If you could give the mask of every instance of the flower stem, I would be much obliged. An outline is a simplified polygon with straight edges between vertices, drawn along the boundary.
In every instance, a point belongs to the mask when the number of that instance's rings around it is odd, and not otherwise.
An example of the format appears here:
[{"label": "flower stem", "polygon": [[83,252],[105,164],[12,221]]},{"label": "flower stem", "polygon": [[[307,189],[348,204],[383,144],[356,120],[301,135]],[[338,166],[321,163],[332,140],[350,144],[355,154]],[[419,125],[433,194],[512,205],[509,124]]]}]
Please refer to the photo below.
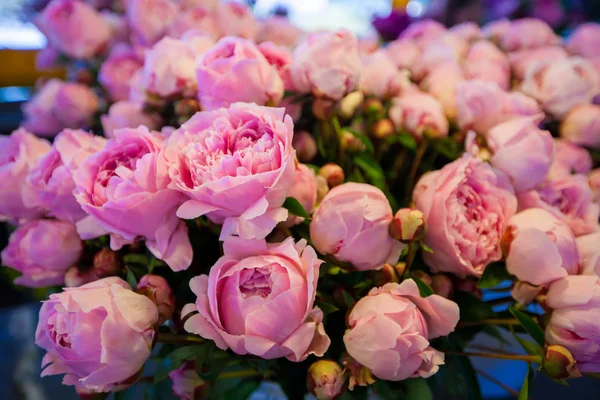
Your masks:
[{"label": "flower stem", "polygon": [[489,358],[511,360],[515,360],[536,363],[541,363],[541,356],[527,355],[500,354],[488,353],[466,352],[445,351],[444,354],[452,356],[475,357]]},{"label": "flower stem", "polygon": [[407,180],[407,185],[406,187],[409,192],[408,194],[410,195],[414,186],[419,167],[428,147],[429,141],[427,138],[423,138],[422,142],[419,145],[416,152],[415,157],[413,160]]},{"label": "flower stem", "polygon": [[262,374],[255,370],[249,369],[250,370],[234,371],[224,372],[220,373],[217,377],[217,379],[224,379],[241,378],[258,377],[262,377]]},{"label": "flower stem", "polygon": [[410,276],[410,270],[412,263],[414,259],[415,248],[415,244],[413,243],[409,243],[408,246],[408,250],[405,269],[402,278],[407,280]]},{"label": "flower stem", "polygon": [[477,369],[475,369],[476,373],[502,388],[512,395],[516,397],[518,397],[520,393],[516,391],[510,387],[492,376],[481,370]]},{"label": "flower stem", "polygon": [[458,327],[466,327],[482,325],[500,325],[519,326],[520,322],[515,319],[484,319],[479,321],[459,322]]},{"label": "flower stem", "polygon": [[165,333],[157,333],[157,342],[171,344],[198,344],[206,342],[203,338],[197,336],[191,335],[184,335]]}]

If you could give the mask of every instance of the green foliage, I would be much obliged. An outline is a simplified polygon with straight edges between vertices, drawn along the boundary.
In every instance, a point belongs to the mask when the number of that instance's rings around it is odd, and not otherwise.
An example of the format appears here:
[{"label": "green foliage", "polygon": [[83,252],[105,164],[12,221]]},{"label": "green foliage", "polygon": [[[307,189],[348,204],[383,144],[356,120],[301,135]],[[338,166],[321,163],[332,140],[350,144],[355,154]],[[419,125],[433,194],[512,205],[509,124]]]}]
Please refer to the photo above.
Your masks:
[{"label": "green foliage", "polygon": [[365,150],[370,153],[374,153],[374,147],[372,142],[369,138],[369,137],[359,132],[352,129],[347,129],[345,130],[349,132],[356,137],[362,142],[365,147]]},{"label": "green foliage", "polygon": [[530,316],[521,311],[517,310],[514,306],[510,306],[509,310],[537,343],[537,344],[543,348],[545,344],[544,332],[537,322],[533,320]]},{"label": "green foliage", "polygon": [[125,267],[126,273],[126,279],[128,283],[131,287],[133,291],[137,290],[137,280],[131,269],[129,267]]},{"label": "green foliage", "polygon": [[421,297],[425,298],[434,294],[433,290],[428,284],[424,282],[420,279],[413,277],[412,278],[418,286]]},{"label": "green foliage", "polygon": [[406,394],[404,398],[407,400],[433,400],[433,395],[431,390],[426,380],[422,378],[412,378],[404,381],[405,386],[406,390]]},{"label": "green foliage", "polygon": [[518,400],[528,400],[529,398],[529,391],[532,385],[533,381],[534,373],[531,364],[528,364],[528,371],[526,376],[521,390],[518,397]]},{"label": "green foliage", "polygon": [[296,199],[292,197],[287,197],[284,202],[283,207],[287,209],[288,210],[290,214],[308,219],[310,219],[311,218],[304,208],[297,199]]},{"label": "green foliage", "polygon": [[210,344],[198,344],[200,345],[195,345],[178,348],[163,358],[155,373],[154,382],[157,383],[167,378],[170,372],[182,366],[185,361],[195,361],[199,360],[201,362],[207,357],[207,348]]},{"label": "green foliage", "polygon": [[507,280],[512,280],[515,278],[507,272],[505,263],[501,262],[496,262],[488,265],[485,269],[477,285],[478,288],[482,289],[495,287],[501,283]]},{"label": "green foliage", "polygon": [[473,322],[480,321],[484,319],[491,318],[496,315],[489,304],[468,293],[458,290],[454,294],[453,300],[457,303],[460,309],[460,318],[461,322]]}]

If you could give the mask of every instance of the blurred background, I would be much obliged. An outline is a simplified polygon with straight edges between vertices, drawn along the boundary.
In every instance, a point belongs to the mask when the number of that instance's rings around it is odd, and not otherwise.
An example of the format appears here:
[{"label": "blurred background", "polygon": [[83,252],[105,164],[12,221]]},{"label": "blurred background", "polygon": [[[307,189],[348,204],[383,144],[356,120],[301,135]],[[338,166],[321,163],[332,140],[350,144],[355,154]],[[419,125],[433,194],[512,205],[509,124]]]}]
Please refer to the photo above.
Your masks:
[{"label": "blurred background", "polygon": [[[495,19],[531,16],[545,20],[560,34],[566,35],[575,27],[585,21],[600,20],[600,0],[338,0],[257,0],[248,1],[258,18],[276,14],[287,16],[292,22],[306,31],[343,28],[349,29],[361,37],[376,38],[378,34],[389,40],[395,38],[411,21],[432,17],[450,26],[460,22],[473,21],[482,24]],[[13,277],[7,268],[0,269],[0,399],[12,400],[77,399],[74,389],[60,385],[60,377],[39,378],[39,366],[41,355],[33,340],[40,299],[46,298],[47,293],[24,288],[16,288],[10,284]],[[22,118],[20,106],[29,97],[36,80],[41,77],[64,76],[65,72],[59,69],[39,73],[35,67],[35,54],[47,44],[45,38],[29,20],[34,13],[44,7],[47,0],[0,0],[0,134],[8,134],[18,126]],[[498,360],[474,359],[476,369],[484,371],[488,377],[480,376],[480,381],[485,398],[511,399],[506,389],[492,381],[498,379],[517,391],[521,385],[526,369],[526,365]],[[558,385],[541,374],[536,378],[532,392],[532,399],[600,399],[600,391],[597,383],[584,379],[574,381],[569,388]],[[257,400],[278,399],[282,396],[277,388],[267,385],[253,398]],[[0,249],[4,248],[9,232],[3,223],[0,227]]]}]

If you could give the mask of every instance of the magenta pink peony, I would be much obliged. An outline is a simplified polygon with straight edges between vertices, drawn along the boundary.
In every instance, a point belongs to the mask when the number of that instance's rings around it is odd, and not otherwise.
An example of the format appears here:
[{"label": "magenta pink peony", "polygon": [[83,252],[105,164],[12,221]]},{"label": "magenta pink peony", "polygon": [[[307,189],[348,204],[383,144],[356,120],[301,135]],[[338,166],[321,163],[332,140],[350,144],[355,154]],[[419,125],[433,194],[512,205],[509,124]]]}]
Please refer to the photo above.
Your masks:
[{"label": "magenta pink peony", "polygon": [[171,135],[168,141],[165,153],[172,182],[169,186],[186,194],[188,198],[177,211],[178,217],[190,219],[205,215],[215,223],[222,224],[221,239],[231,235],[238,235],[246,239],[265,238],[278,222],[287,220],[287,210],[281,207],[293,184],[295,169],[294,163],[295,153],[292,146],[293,124],[291,118],[285,115],[283,109],[263,107],[253,104],[235,103],[230,108],[198,113]]},{"label": "magenta pink peony", "polygon": [[573,174],[586,174],[592,170],[593,162],[591,155],[583,148],[564,139],[555,139],[554,142],[555,154],[554,161],[551,168],[551,176],[567,176]]},{"label": "magenta pink peony", "polygon": [[175,19],[179,12],[179,8],[175,0],[127,0],[125,4],[127,21],[133,34],[133,39],[134,43],[147,47],[152,45],[162,38],[170,25]]},{"label": "magenta pink peony", "polygon": [[276,69],[284,84],[284,89],[288,91],[295,91],[290,71],[292,60],[292,55],[289,49],[283,46],[277,45],[269,41],[259,43],[258,48],[259,50],[271,65]]},{"label": "magenta pink peony", "polygon": [[98,224],[111,234],[111,247],[115,250],[126,244],[141,238],[146,240],[146,247],[158,258],[165,261],[174,271],[186,269],[191,264],[192,250],[184,221],[179,220],[175,213],[184,200],[184,196],[180,193],[168,188],[170,182],[167,165],[162,157],[163,139],[143,126],[135,129],[129,128],[114,131],[115,138],[109,140],[102,150],[86,158],[74,175],[74,180],[76,185],[75,196],[85,212],[91,215]]},{"label": "magenta pink peony", "polygon": [[580,372],[600,372],[600,339],[598,335],[597,322],[600,316],[598,312],[600,304],[600,278],[596,276],[569,276],[555,282],[549,289],[545,302],[547,306],[553,309],[550,321],[545,334],[548,344],[557,344],[566,347],[572,354],[577,362],[577,367]]},{"label": "magenta pink peony", "polygon": [[14,282],[20,285],[31,287],[40,287],[62,285],[67,269],[75,265],[79,260],[83,250],[83,244],[78,235],[74,224],[68,222],[51,220],[32,220],[19,227],[10,236],[8,245],[1,253],[2,264],[23,273]]},{"label": "magenta pink peony", "polygon": [[254,16],[251,10],[244,4],[229,0],[220,3],[216,8],[215,15],[217,27],[220,32],[221,36],[236,36],[242,38],[253,40],[256,36],[260,27],[259,23]]},{"label": "magenta pink peony", "polygon": [[48,40],[50,46],[70,57],[81,59],[85,59],[95,56],[105,50],[111,35],[110,27],[95,9],[85,2],[76,0],[52,0],[34,20],[35,24]]},{"label": "magenta pink peony", "polygon": [[361,69],[361,64],[356,37],[348,31],[342,30],[334,32],[317,32],[309,34],[295,49],[293,55],[293,62],[291,68],[291,75],[295,88],[302,93],[311,93],[317,97],[323,97],[335,100],[339,100],[346,94],[354,90],[359,84]]},{"label": "magenta pink peony", "polygon": [[186,32],[193,29],[203,31],[210,36],[217,39],[220,35],[217,26],[214,14],[207,8],[203,6],[198,6],[193,8],[188,9],[183,12],[178,13],[167,29],[168,36],[177,39],[181,39]]},{"label": "magenta pink peony", "polygon": [[135,382],[134,378],[150,355],[158,314],[156,307],[153,302],[144,296],[134,293],[126,282],[116,277],[109,277],[75,288],[67,288],[63,293],[51,294],[49,299],[43,303],[36,332],[36,344],[48,352],[42,360],[43,376],[64,374],[63,383],[96,392],[106,392],[125,388]]},{"label": "magenta pink peony", "polygon": [[6,221],[17,222],[21,219],[28,219],[42,215],[42,210],[36,207],[28,207],[22,195],[32,189],[27,181],[28,174],[34,169],[41,158],[50,151],[51,147],[46,140],[38,138],[21,127],[9,136],[0,135],[0,221]]},{"label": "magenta pink peony", "polygon": [[238,238],[228,238],[224,244],[224,254],[210,270],[209,275],[201,275],[191,279],[190,287],[197,296],[196,304],[187,304],[182,312],[182,316],[192,311],[199,311],[185,322],[185,330],[214,341],[221,350],[229,348],[238,355],[251,354],[267,359],[285,357],[292,361],[303,361],[310,353],[321,357],[329,346],[330,341],[322,325],[323,314],[319,308],[313,306],[321,261],[313,249],[303,239],[296,244],[291,237],[278,244],[268,244],[263,240],[248,241]]},{"label": "magenta pink peony", "polygon": [[301,29],[291,23],[288,18],[277,16],[272,16],[262,21],[261,26],[256,39],[257,43],[268,41],[272,42],[280,46],[285,46],[289,48],[293,47],[300,39],[304,33]]},{"label": "magenta pink peony", "polygon": [[140,103],[128,101],[120,101],[112,104],[108,110],[108,113],[101,116],[101,123],[104,131],[104,135],[109,138],[114,138],[114,131],[123,128],[136,128],[141,125],[153,130],[158,129],[162,124],[162,120],[159,114],[155,113],[147,113],[143,111],[143,107]]},{"label": "magenta pink peony", "polygon": [[553,30],[548,24],[541,20],[532,18],[523,18],[511,22],[507,29],[503,31],[499,38],[499,42],[502,48],[506,51],[513,51],[525,49],[532,49],[550,45],[560,44],[560,38],[555,34]]},{"label": "magenta pink peony", "polygon": [[73,174],[79,167],[86,157],[102,149],[106,141],[102,138],[80,130],[63,130],[55,139],[51,151],[41,158],[35,168],[32,169],[27,179],[28,185],[23,188],[23,201],[28,207],[42,210],[48,215],[64,221],[76,222],[84,218],[86,215],[72,193],[76,186],[73,180]]},{"label": "magenta pink peony", "polygon": [[[304,164],[297,163],[296,169],[294,183],[288,194],[288,197],[292,197],[299,201],[307,213],[311,214],[317,202],[317,185],[315,171]],[[305,218],[290,215],[285,223],[289,226],[292,226],[302,222]]]},{"label": "magenta pink peony", "polygon": [[404,245],[392,238],[389,232],[389,226],[393,218],[392,210],[387,199],[381,190],[371,185],[358,183],[346,183],[335,187],[329,191],[315,212],[310,225],[310,238],[316,249],[323,254],[330,254],[340,261],[352,263],[356,269],[362,270],[380,269],[386,262],[395,264]]},{"label": "magenta pink peony", "polygon": [[465,73],[468,79],[476,79],[494,83],[504,90],[508,90],[510,86],[510,63],[507,55],[500,50],[492,42],[482,40],[475,43],[471,46],[468,52],[464,63]]},{"label": "magenta pink peony", "polygon": [[600,246],[598,246],[600,238],[600,230],[597,230],[589,234],[580,236],[576,240],[577,245],[581,258],[581,275],[591,275],[600,276]]},{"label": "magenta pink peony", "polygon": [[575,144],[596,149],[600,149],[600,105],[592,104],[580,104],[569,111],[561,123],[560,128],[560,133],[561,137]]},{"label": "magenta pink peony", "polygon": [[560,119],[576,105],[581,104],[591,103],[594,97],[600,93],[599,76],[593,65],[587,60],[576,57],[566,59],[536,64],[527,70],[520,91],[538,100],[545,111]]},{"label": "magenta pink peony", "polygon": [[577,28],[571,35],[568,40],[567,46],[567,50],[572,54],[580,55],[587,58],[600,56],[600,24],[593,22],[580,24]]},{"label": "magenta pink peony", "polygon": [[370,95],[382,99],[400,95],[400,93],[406,81],[408,80],[402,72],[398,70],[396,66],[386,51],[381,49],[363,56],[362,59],[363,69],[359,85],[360,89],[366,95]]},{"label": "magenta pink peony", "polygon": [[544,180],[549,173],[554,154],[554,141],[549,131],[539,129],[537,125],[541,122],[542,114],[530,117],[516,117],[506,122],[500,123],[489,130],[486,136],[488,148],[493,152],[490,162],[493,166],[510,177],[512,183],[516,193],[518,193],[532,189]]},{"label": "magenta pink peony", "polygon": [[510,219],[502,244],[505,251],[507,271],[521,280],[531,284],[545,286],[556,280],[566,276],[578,274],[580,269],[580,257],[574,236],[569,227],[546,210],[539,208],[533,208],[518,213]]},{"label": "magenta pink peony", "polygon": [[143,66],[143,61],[135,51],[130,47],[123,44],[113,46],[109,55],[100,68],[98,75],[98,81],[109,94],[113,101],[127,100],[129,97],[129,82],[134,73]]},{"label": "magenta pink peony", "polygon": [[256,103],[260,105],[276,105],[281,101],[284,91],[284,84],[276,68],[272,66],[253,42],[245,39],[230,37],[225,37],[200,57],[196,65],[196,73],[198,85],[198,98],[205,110],[215,110],[221,107],[227,107],[231,104],[239,101]]},{"label": "magenta pink peony", "polygon": [[509,53],[509,58],[512,70],[516,78],[520,80],[524,79],[529,69],[534,68],[536,64],[542,64],[567,59],[569,56],[563,47],[557,46],[548,46],[532,49],[526,49]]},{"label": "magenta pink peony", "polygon": [[434,138],[444,137],[448,135],[449,126],[442,105],[436,98],[429,94],[416,91],[410,92],[394,99],[391,107],[389,111],[389,115],[396,128],[409,133],[419,140],[426,136]]},{"label": "magenta pink peony", "polygon": [[422,298],[413,279],[402,281],[402,284],[392,283],[371,290],[368,295],[357,302],[348,316],[348,329],[344,336],[344,343],[349,354],[360,363],[371,370],[376,377],[387,380],[398,381],[413,377],[427,378],[435,374],[444,362],[444,354],[432,348],[428,340],[447,335],[454,331],[459,319],[459,309],[456,303],[437,295]]},{"label": "magenta pink peony", "polygon": [[486,265],[501,258],[500,240],[509,220],[516,212],[517,202],[508,177],[482,161],[466,154],[461,158],[456,160],[437,171],[428,173],[421,178],[414,190],[413,197],[416,207],[423,212],[428,223],[428,232],[423,242],[432,249],[434,253],[423,253],[423,259],[433,272],[449,272],[463,278],[470,275],[480,276]]}]

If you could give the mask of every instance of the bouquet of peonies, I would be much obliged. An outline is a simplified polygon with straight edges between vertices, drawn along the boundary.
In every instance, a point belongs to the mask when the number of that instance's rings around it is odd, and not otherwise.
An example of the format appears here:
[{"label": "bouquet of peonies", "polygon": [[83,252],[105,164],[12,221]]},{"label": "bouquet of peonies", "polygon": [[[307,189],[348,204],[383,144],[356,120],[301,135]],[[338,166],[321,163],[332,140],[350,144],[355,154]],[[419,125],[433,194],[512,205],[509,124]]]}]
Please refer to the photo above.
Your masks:
[{"label": "bouquet of peonies", "polygon": [[[519,399],[525,399],[535,369],[558,381],[600,373],[600,170],[592,170],[600,149],[600,106],[593,102],[600,93],[600,24],[582,24],[565,43],[540,19],[494,21],[481,29],[471,22],[448,28],[432,20],[413,23],[395,40],[382,47],[357,39],[347,31],[304,33],[279,16],[258,21],[244,5],[203,0],[52,0],[34,20],[50,44],[40,55],[39,66],[67,65],[71,81],[45,81],[23,109],[26,118],[21,128],[0,139],[0,218],[15,227],[1,262],[20,273],[14,283],[30,287],[49,287],[49,297],[42,303],[35,341],[45,352],[42,376],[59,374],[84,397],[115,391],[124,400],[134,384],[144,385],[148,399],[237,399],[249,397],[262,380],[277,381],[290,399],[303,398],[307,390],[319,399],[363,399],[375,393],[380,399],[482,398],[470,357],[494,357],[530,364]],[[524,347],[521,354],[507,354],[501,346],[512,335]],[[490,345],[476,352],[469,344],[476,335],[487,335]]]}]

